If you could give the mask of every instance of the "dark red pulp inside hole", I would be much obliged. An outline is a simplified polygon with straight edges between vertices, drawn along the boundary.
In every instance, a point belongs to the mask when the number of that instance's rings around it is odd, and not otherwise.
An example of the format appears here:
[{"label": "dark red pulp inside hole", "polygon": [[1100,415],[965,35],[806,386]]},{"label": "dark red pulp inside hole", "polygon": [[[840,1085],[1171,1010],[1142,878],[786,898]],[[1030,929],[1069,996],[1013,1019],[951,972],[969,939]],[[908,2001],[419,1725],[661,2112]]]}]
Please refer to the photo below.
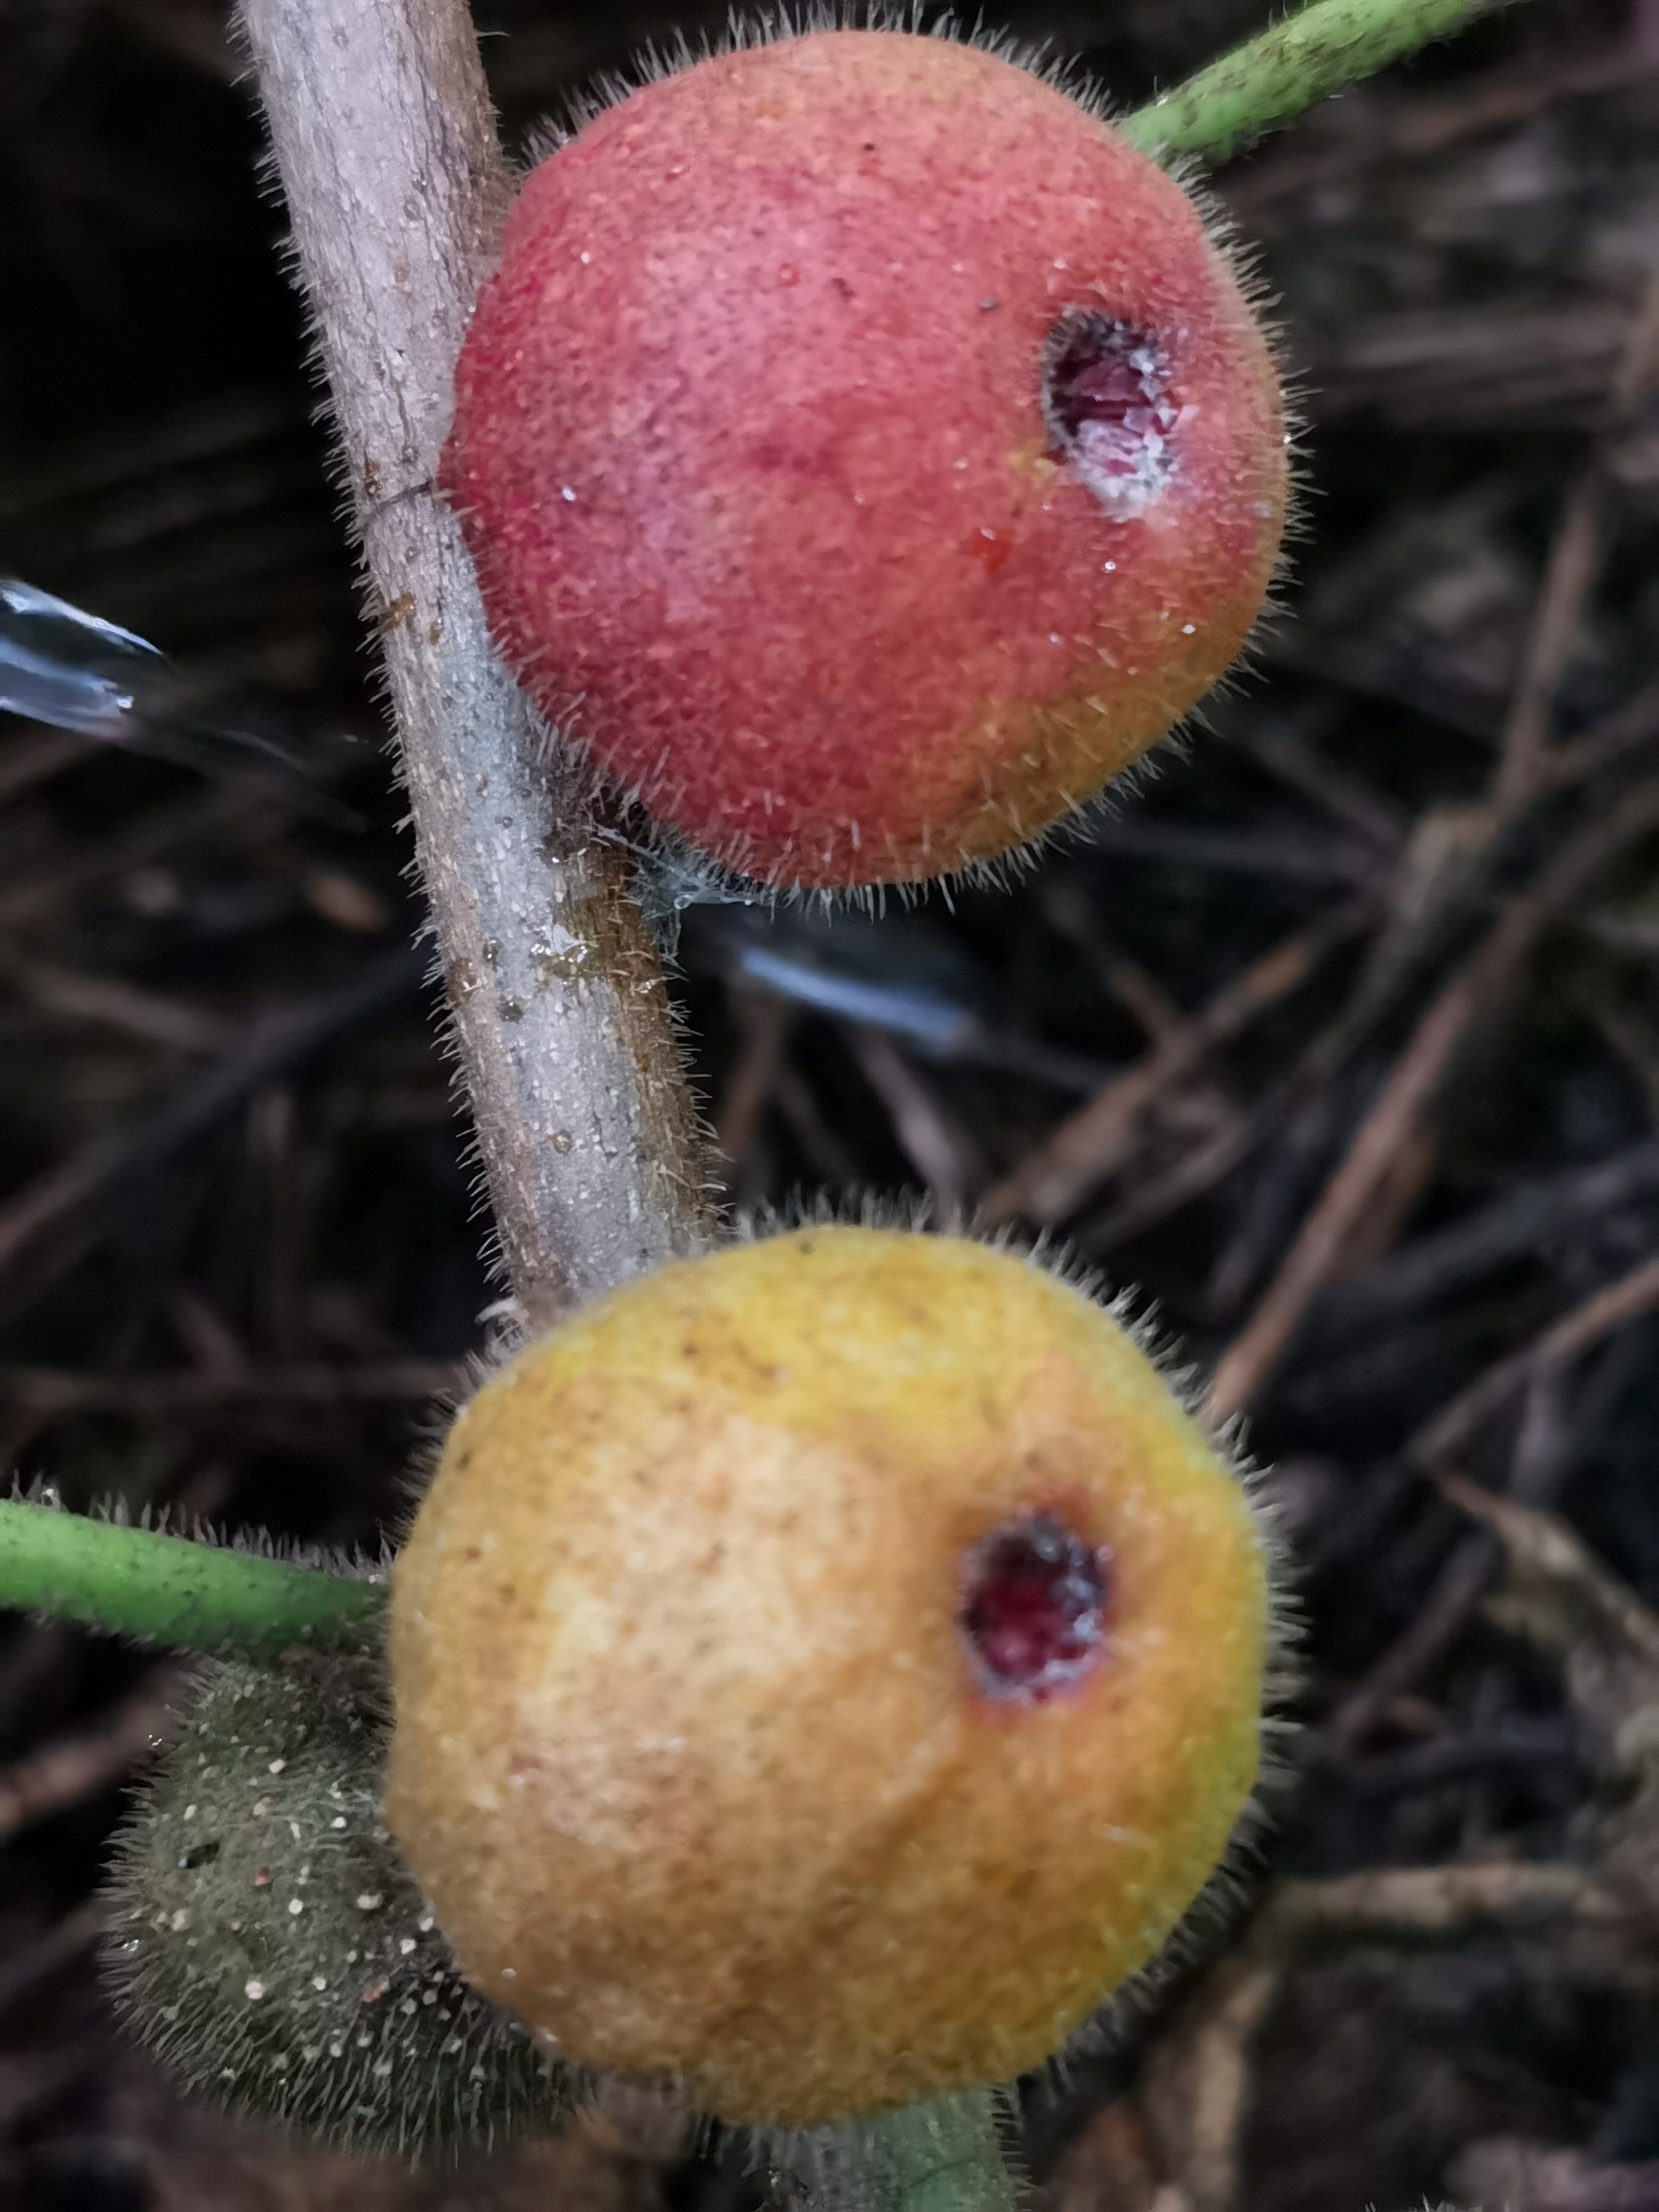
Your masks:
[{"label": "dark red pulp inside hole", "polygon": [[1160,348],[1151,332],[1125,321],[1085,312],[1069,311],[1053,326],[1045,352],[1042,392],[1051,429],[1061,445],[1070,447],[1090,425],[1138,433],[1152,426],[1164,380]]},{"label": "dark red pulp inside hole", "polygon": [[1105,1646],[1104,1613],[1109,1594],[1110,1553],[1091,1546],[1054,1514],[1023,1516],[994,1531],[967,1556],[960,1622],[982,1691],[997,1697],[1037,1704],[1081,1678],[1098,1663]]}]

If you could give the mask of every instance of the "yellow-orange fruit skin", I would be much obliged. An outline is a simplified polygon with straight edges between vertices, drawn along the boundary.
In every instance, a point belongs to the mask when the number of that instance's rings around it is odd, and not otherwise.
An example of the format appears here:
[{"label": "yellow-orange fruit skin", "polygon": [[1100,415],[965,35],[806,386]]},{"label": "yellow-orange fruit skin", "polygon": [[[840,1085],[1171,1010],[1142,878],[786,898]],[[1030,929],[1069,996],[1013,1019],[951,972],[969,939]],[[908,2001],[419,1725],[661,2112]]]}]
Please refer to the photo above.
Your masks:
[{"label": "yellow-orange fruit skin", "polygon": [[[395,1708],[386,1816],[467,1976],[570,2059],[676,2082],[695,2105],[735,2123],[815,2125],[1010,2076],[1042,2061],[1159,1945],[1214,1868],[1255,1779],[1267,1606],[1265,1559],[1245,1497],[1140,1351],[1101,1307],[1025,1261],[963,1240],[820,1226],[664,1269],[584,1310],[487,1383],[458,1419],[393,1577],[391,1643]],[[1011,1518],[1048,1512],[1111,1556],[1103,1655],[1091,1674],[1044,1703],[987,1696],[959,1622],[965,1555]]]}]

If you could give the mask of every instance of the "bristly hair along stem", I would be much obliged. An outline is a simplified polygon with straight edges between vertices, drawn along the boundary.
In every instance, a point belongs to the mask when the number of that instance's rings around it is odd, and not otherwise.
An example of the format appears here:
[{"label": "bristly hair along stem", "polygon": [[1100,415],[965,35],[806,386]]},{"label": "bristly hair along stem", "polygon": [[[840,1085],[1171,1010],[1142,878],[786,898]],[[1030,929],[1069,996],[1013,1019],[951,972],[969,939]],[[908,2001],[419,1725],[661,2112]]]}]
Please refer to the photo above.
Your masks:
[{"label": "bristly hair along stem", "polygon": [[108,1632],[198,1651],[269,1656],[299,1644],[355,1650],[378,1645],[386,1597],[383,1582],[64,1511],[47,1504],[0,1498],[0,1604],[81,1621]]},{"label": "bristly hair along stem", "polygon": [[1291,121],[1311,106],[1433,40],[1449,36],[1512,0],[1315,0],[1118,123],[1121,134],[1154,159],[1188,153],[1222,161],[1243,146]]}]

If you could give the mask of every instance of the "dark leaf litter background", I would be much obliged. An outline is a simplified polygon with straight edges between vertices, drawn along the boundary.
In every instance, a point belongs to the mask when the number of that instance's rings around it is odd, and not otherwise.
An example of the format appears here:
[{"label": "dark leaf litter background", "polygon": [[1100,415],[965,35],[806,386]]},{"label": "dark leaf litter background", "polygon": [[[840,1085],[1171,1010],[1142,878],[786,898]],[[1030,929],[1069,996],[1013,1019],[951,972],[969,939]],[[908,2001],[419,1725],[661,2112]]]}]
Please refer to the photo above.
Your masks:
[{"label": "dark leaf litter background", "polygon": [[[733,1201],[923,1192],[942,1210],[1049,1227],[1158,1311],[1250,1416],[1297,1539],[1310,1637],[1294,1749],[1252,1903],[1126,2042],[1024,2095],[1028,2159],[1050,2212],[1396,2212],[1429,2198],[1549,2212],[1659,2207],[1659,9],[1651,0],[1534,0],[1341,100],[1219,173],[1220,191],[1279,294],[1309,422],[1307,537],[1261,666],[1109,817],[1004,896],[973,893],[863,922],[696,905],[682,919],[679,988]],[[0,567],[160,644],[122,743],[0,720],[0,1452],[26,1483],[336,1545],[375,1542],[490,1307],[465,1140],[418,957],[408,850],[273,208],[257,190],[258,131],[216,0],[5,0],[0,6]],[[69,1627],[0,1620],[0,2205],[41,2212],[565,2205],[591,2212],[750,2212],[768,2186],[734,2144],[694,2148],[670,2115],[620,2099],[553,2142],[455,2175],[340,2161],[185,2103],[116,2033],[93,1972],[94,1886],[126,1790],[180,1692],[177,1666]],[[511,139],[644,39],[717,27],[720,14],[479,0],[485,54]],[[1126,0],[991,11],[1138,100],[1266,20],[1261,0]]]}]

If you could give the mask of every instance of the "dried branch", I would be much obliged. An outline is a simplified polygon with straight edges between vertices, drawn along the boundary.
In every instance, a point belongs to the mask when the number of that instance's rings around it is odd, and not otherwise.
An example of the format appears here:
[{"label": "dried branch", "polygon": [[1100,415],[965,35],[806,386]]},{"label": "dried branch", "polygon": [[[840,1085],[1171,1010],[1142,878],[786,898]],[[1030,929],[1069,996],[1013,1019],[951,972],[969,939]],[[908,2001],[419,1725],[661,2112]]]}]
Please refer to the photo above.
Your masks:
[{"label": "dried branch", "polygon": [[1340,1323],[1345,1332],[1407,1315],[1433,1304],[1516,1257],[1540,1249],[1571,1230],[1606,1219],[1659,1186],[1659,1138],[1650,1137],[1587,1168],[1574,1168],[1551,1178],[1522,1183],[1487,1206],[1409,1243],[1386,1261],[1333,1285],[1320,1314]]},{"label": "dried branch", "polygon": [[1486,1371],[1420,1430],[1408,1447],[1408,1457],[1419,1468],[1433,1468],[1459,1449],[1486,1419],[1520,1395],[1538,1377],[1581,1356],[1609,1333],[1632,1320],[1659,1311],[1659,1258],[1647,1261],[1583,1302],[1530,1343]]},{"label": "dried branch", "polygon": [[418,963],[402,950],[381,957],[334,991],[258,1019],[229,1052],[131,1123],[94,1139],[67,1161],[12,1197],[0,1211],[0,1279],[33,1259],[35,1285],[64,1270],[85,1249],[81,1228],[100,1207],[107,1208],[121,1188],[149,1173],[202,1135],[249,1093],[346,1030],[360,1026],[416,990],[420,979]]},{"label": "dried branch", "polygon": [[225,1049],[234,1042],[234,1025],[226,1019],[169,997],[138,988],[118,980],[55,966],[18,963],[11,977],[34,1003],[49,1014],[101,1027],[184,1052],[210,1053]]},{"label": "dried branch", "polygon": [[1316,1292],[1338,1267],[1351,1237],[1385,1182],[1403,1145],[1412,1138],[1469,1034],[1510,988],[1545,927],[1582,892],[1618,853],[1659,823],[1659,785],[1634,793],[1614,814],[1597,819],[1572,838],[1529,890],[1516,896],[1486,937],[1427,1009],[1330,1180],[1304,1222],[1247,1325],[1222,1356],[1211,1385],[1206,1408],[1210,1419],[1224,1419],[1247,1405],[1283,1355]]},{"label": "dried branch", "polygon": [[55,1743],[0,1771],[0,1841],[83,1800],[164,1748],[174,1731],[174,1706],[185,1680],[181,1668],[153,1670],[140,1686],[113,1708],[96,1727]]},{"label": "dried branch", "polygon": [[1524,801],[1542,781],[1548,763],[1549,718],[1579,632],[1607,535],[1609,448],[1617,432],[1627,426],[1659,361],[1659,282],[1649,281],[1626,337],[1613,379],[1609,425],[1569,492],[1559,524],[1532,622],[1520,675],[1502,733],[1494,799],[1499,809]]},{"label": "dried branch", "polygon": [[1327,1742],[1334,1748],[1356,1745],[1375,1727],[1393,1700],[1413,1686],[1455,1637],[1493,1577],[1498,1547],[1484,1531],[1465,1536],[1451,1552],[1407,1628],[1387,1650],[1332,1717],[1325,1732]]},{"label": "dried branch", "polygon": [[1126,1160],[1141,1119],[1156,1100],[1194,1069],[1208,1052],[1226,1042],[1307,981],[1325,957],[1362,927],[1364,909],[1358,904],[1345,904],[1334,914],[1291,935],[1230,981],[1201,1010],[1159,1036],[1146,1056],[1070,1115],[983,1198],[978,1216],[981,1227],[994,1227],[1016,1216],[1049,1224],[1066,1218],[1093,1186]]},{"label": "dried branch", "polygon": [[1571,1916],[1616,1928],[1628,1917],[1628,1906],[1605,1893],[1590,1875],[1568,1865],[1504,1861],[1362,1872],[1321,1880],[1289,1880],[1279,1885],[1256,1926],[1263,1942],[1322,1935],[1330,1930],[1417,1935],[1455,1933],[1480,1922]]},{"label": "dried branch", "polygon": [[407,1359],[352,1365],[316,1364],[239,1367],[229,1370],[198,1370],[179,1372],[105,1373],[34,1367],[0,1367],[0,1403],[21,1406],[37,1417],[50,1418],[67,1413],[111,1410],[132,1417],[179,1418],[242,1405],[332,1408],[349,1404],[432,1402],[458,1392],[465,1384],[465,1370],[459,1363]]},{"label": "dried branch", "polygon": [[1503,731],[1494,796],[1499,806],[1521,803],[1536,787],[1546,763],[1551,712],[1577,637],[1581,619],[1594,583],[1603,543],[1607,486],[1600,467],[1594,463],[1583,472],[1569,494],[1551,550],[1543,586],[1529,627],[1523,663]]}]

